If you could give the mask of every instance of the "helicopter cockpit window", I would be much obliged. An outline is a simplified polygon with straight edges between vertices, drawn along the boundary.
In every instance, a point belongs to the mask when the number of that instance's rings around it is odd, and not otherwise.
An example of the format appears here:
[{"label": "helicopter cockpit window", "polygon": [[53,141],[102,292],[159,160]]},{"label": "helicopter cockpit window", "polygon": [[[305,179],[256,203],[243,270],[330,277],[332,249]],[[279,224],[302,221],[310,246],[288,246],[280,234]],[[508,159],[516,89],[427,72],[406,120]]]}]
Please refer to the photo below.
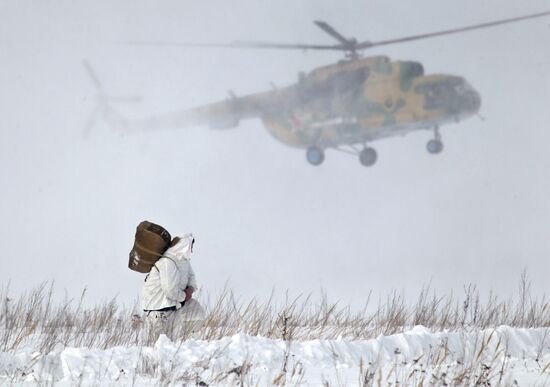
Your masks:
[{"label": "helicopter cockpit window", "polygon": [[424,68],[422,64],[417,62],[413,62],[412,64],[411,62],[410,73],[412,77],[423,76],[424,74]]},{"label": "helicopter cockpit window", "polygon": [[415,92],[425,95],[425,108],[430,109],[444,108],[450,106],[453,99],[458,95],[462,94],[463,89],[465,88],[463,79],[458,78],[447,78],[437,82],[432,82],[420,84],[415,87]]}]

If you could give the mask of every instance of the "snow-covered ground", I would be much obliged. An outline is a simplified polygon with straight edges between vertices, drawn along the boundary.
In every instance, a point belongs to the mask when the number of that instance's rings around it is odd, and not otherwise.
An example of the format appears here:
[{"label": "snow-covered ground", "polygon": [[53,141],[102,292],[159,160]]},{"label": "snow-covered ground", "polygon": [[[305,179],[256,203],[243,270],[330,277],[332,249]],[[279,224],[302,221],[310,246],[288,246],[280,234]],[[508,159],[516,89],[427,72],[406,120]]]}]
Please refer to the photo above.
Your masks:
[{"label": "snow-covered ground", "polygon": [[60,346],[49,353],[43,354],[22,348],[14,352],[0,352],[0,385],[155,385],[173,384],[184,385],[264,385],[281,384],[321,386],[326,385],[346,386],[357,385],[416,385],[432,383],[436,385],[550,385],[550,339],[546,328],[523,329],[504,326],[486,330],[463,330],[455,332],[430,332],[426,327],[416,326],[402,333],[368,340],[333,340],[283,341],[239,334],[213,341],[191,340],[172,342],[162,334],[153,346],[115,347],[103,350],[95,348],[64,348]]}]

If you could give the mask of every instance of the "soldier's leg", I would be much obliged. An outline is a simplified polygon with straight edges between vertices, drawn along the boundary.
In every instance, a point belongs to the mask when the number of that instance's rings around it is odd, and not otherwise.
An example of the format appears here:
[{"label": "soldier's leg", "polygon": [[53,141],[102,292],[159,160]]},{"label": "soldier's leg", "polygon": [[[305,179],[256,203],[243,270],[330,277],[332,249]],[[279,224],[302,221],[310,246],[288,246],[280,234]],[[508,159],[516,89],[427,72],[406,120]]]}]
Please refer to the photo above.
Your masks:
[{"label": "soldier's leg", "polygon": [[147,321],[149,328],[149,336],[153,341],[157,340],[160,334],[164,334],[172,340],[173,333],[173,329],[174,313],[176,312],[170,311],[154,311],[146,313]]}]

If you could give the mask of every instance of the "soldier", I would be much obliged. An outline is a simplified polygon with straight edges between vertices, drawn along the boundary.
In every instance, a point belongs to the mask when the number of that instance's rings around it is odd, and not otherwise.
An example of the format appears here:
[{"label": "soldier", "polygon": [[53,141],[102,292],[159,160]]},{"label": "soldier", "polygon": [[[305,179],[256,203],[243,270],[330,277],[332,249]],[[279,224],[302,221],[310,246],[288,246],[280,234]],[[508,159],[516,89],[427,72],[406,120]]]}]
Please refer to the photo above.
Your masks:
[{"label": "soldier", "polygon": [[142,303],[145,316],[149,323],[155,338],[162,333],[173,339],[197,328],[205,318],[205,312],[201,305],[192,297],[197,287],[195,275],[190,263],[195,239],[191,233],[172,239],[171,245],[153,267],[146,277],[142,293]]}]

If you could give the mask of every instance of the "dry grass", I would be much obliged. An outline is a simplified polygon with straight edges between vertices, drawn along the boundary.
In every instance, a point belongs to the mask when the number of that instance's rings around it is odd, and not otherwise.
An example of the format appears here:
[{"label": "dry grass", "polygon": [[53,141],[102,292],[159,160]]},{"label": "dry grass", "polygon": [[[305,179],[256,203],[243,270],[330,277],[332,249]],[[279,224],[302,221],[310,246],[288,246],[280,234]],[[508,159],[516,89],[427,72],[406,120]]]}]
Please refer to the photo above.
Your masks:
[{"label": "dry grass", "polygon": [[[504,325],[515,327],[550,327],[550,308],[545,296],[535,298],[532,293],[526,272],[521,275],[517,297],[500,301],[493,293],[483,300],[475,286],[466,286],[462,295],[439,296],[427,286],[412,300],[407,300],[396,291],[374,305],[370,305],[370,294],[364,307],[359,312],[347,306],[329,302],[324,291],[317,299],[312,296],[278,297],[273,293],[264,303],[256,299],[245,301],[236,298],[230,290],[224,289],[219,296],[201,298],[207,310],[207,316],[203,326],[193,331],[179,329],[174,336],[206,340],[214,340],[239,333],[283,340],[286,344],[284,358],[279,369],[274,370],[272,385],[300,384],[305,374],[304,366],[291,357],[291,342],[299,340],[328,340],[340,338],[347,340],[363,340],[397,333],[416,325],[422,325],[434,331],[449,330],[485,330]],[[54,302],[53,283],[41,285],[16,299],[9,297],[9,286],[0,287],[0,352],[14,353],[21,349],[47,354],[57,348],[78,347],[105,349],[117,346],[150,346],[157,338],[143,321],[138,305],[128,308],[120,305],[114,300],[90,308],[84,307],[85,289],[77,298]],[[384,384],[388,385],[501,385],[506,371],[506,349],[498,342],[493,354],[487,354],[488,342],[493,339],[490,335],[481,340],[475,355],[468,361],[450,366],[446,344],[442,343],[436,356],[421,358],[407,364],[397,364],[390,369],[383,368],[375,361],[360,364],[358,383],[365,386]],[[250,372],[252,365],[247,361],[237,367],[220,370],[207,383],[201,380],[201,375],[209,366],[209,359],[203,359],[177,380],[169,379],[156,360],[145,355],[140,357],[135,374],[156,379],[160,385],[175,383],[203,385],[211,383],[253,385],[260,383]],[[342,380],[326,380],[327,385],[346,385]],[[29,370],[24,369],[12,375],[15,380]],[[546,335],[538,350],[541,354],[546,341]]]},{"label": "dry grass", "polygon": [[[466,286],[461,297],[437,295],[426,286],[412,302],[395,291],[376,305],[366,304],[362,310],[355,311],[338,303],[330,303],[325,292],[315,301],[312,296],[283,297],[281,302],[273,293],[267,301],[261,302],[255,299],[244,301],[236,298],[230,290],[224,289],[219,296],[201,300],[206,307],[207,317],[202,327],[194,331],[182,331],[174,333],[180,337],[207,340],[213,340],[239,333],[288,341],[341,338],[350,340],[371,339],[381,334],[389,335],[401,332],[407,327],[422,325],[434,331],[464,329],[462,328],[484,329],[505,325],[516,327],[550,327],[550,308],[545,296],[537,298],[532,296],[527,275],[522,273],[518,295],[515,299],[501,300],[492,294],[483,302],[476,286]],[[43,284],[17,299],[10,298],[8,285],[0,288],[0,352],[13,352],[24,346],[32,345],[33,349],[41,353],[48,353],[57,346],[83,347],[104,349],[116,346],[150,345],[155,338],[145,328],[138,305],[128,308],[119,306],[115,300],[90,308],[82,307],[86,290],[76,299],[66,299],[58,304],[53,302],[53,284]]]}]

